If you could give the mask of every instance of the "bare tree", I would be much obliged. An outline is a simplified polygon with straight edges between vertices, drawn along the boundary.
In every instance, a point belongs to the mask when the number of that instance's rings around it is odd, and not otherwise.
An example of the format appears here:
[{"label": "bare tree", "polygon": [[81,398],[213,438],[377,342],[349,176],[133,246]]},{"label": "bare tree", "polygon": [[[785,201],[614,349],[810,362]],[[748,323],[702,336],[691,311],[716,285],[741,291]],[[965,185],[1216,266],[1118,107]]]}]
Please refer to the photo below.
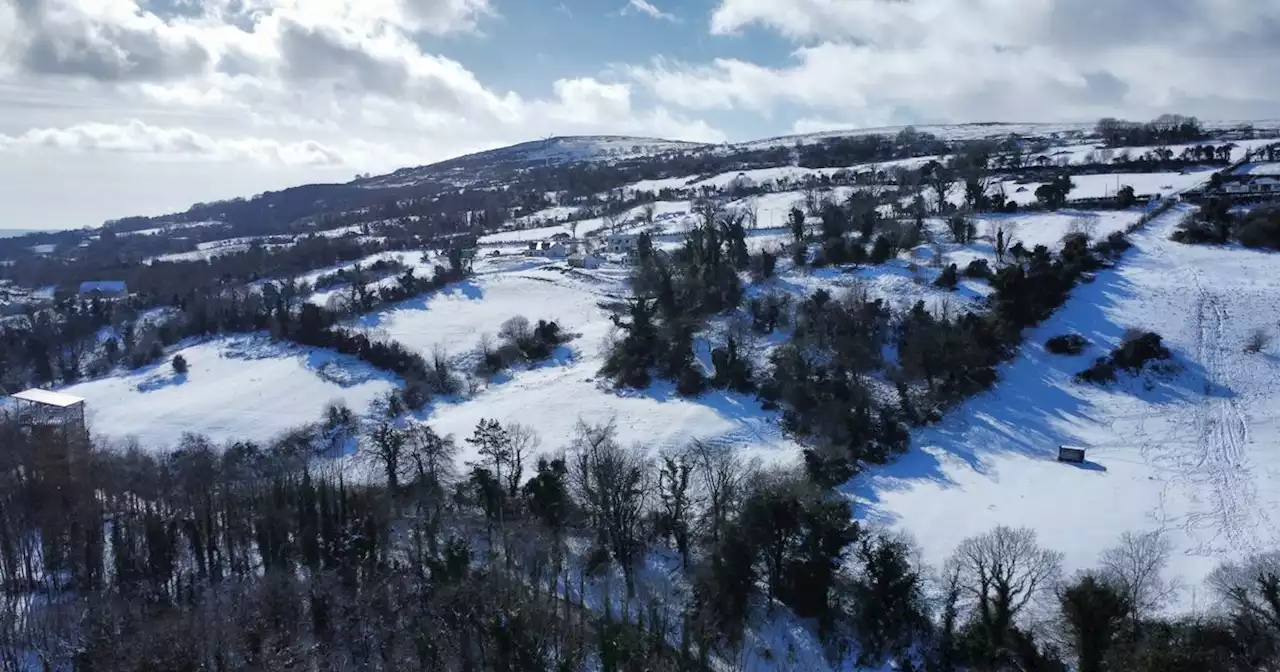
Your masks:
[{"label": "bare tree", "polygon": [[455,460],[458,450],[452,436],[441,437],[426,423],[412,423],[405,430],[405,446],[404,459],[413,479],[412,490],[421,514],[420,520],[423,524],[422,535],[426,540],[431,556],[437,556],[439,531],[445,507],[447,487],[455,478]]},{"label": "bare tree", "polygon": [[961,596],[986,634],[991,653],[1000,652],[1005,646],[1007,637],[1017,618],[1030,603],[1051,589],[1061,574],[1062,554],[1039,546],[1034,531],[1028,528],[1015,529],[1001,526],[986,534],[964,540],[949,561],[950,571],[956,572]]},{"label": "bare tree", "polygon": [[392,493],[398,492],[402,468],[402,458],[404,454],[406,439],[403,432],[387,421],[382,421],[373,427],[366,438],[362,453],[380,467],[385,477],[388,490]]},{"label": "bare tree", "polygon": [[1091,239],[1095,237],[1097,229],[1097,217],[1075,217],[1068,226],[1068,234],[1082,234]]},{"label": "bare tree", "polygon": [[1122,587],[1132,607],[1132,618],[1135,623],[1163,606],[1176,594],[1178,587],[1176,581],[1165,580],[1163,573],[1168,564],[1171,547],[1169,540],[1159,530],[1143,533],[1125,532],[1120,538],[1119,545],[1103,552],[1101,559],[1101,565],[1106,577]]},{"label": "bare tree", "polygon": [[694,477],[698,495],[704,505],[701,517],[702,535],[713,543],[718,542],[733,512],[737,510],[751,474],[756,471],[755,464],[743,464],[731,446],[720,444],[711,444],[695,440],[688,448],[689,459],[694,469]]},{"label": "bare tree", "polygon": [[644,460],[640,450],[625,450],[616,441],[616,426],[612,421],[604,425],[591,425],[579,421],[573,445],[573,480],[583,509],[595,530],[599,547],[607,551],[623,570],[629,599],[635,595],[635,566],[644,548],[642,525],[647,502],[649,466]]},{"label": "bare tree", "polygon": [[519,423],[509,423],[504,426],[510,445],[510,453],[506,477],[509,496],[513,497],[517,495],[522,480],[523,470],[526,459],[534,455],[541,443],[541,439],[533,428]]},{"label": "bare tree", "polygon": [[953,171],[939,165],[925,175],[925,182],[933,191],[936,212],[940,214],[947,211],[950,197],[956,190],[959,184],[956,180]]},{"label": "bare tree", "polygon": [[643,205],[641,209],[641,218],[647,228],[652,226],[655,220],[656,206],[655,202],[648,202]]},{"label": "bare tree", "polygon": [[1266,631],[1274,641],[1280,638],[1280,552],[1273,551],[1248,557],[1240,563],[1228,562],[1213,571],[1206,579],[1208,585],[1237,620],[1259,625],[1259,630]]},{"label": "bare tree", "polygon": [[748,205],[745,205],[739,208],[739,212],[744,218],[744,226],[747,231],[753,231],[757,229],[759,221],[758,207],[754,201],[750,201]]},{"label": "bare tree", "polygon": [[802,191],[804,209],[807,216],[815,217],[821,214],[822,200],[822,194],[816,184],[811,181],[806,184]]}]

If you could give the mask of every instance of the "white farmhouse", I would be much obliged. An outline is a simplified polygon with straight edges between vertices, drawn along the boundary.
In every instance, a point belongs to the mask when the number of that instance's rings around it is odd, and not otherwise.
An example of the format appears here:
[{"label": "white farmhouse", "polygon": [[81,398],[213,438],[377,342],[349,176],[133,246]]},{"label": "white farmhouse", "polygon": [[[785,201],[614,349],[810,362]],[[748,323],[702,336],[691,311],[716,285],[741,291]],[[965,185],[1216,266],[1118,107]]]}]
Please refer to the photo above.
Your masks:
[{"label": "white farmhouse", "polygon": [[606,237],[605,242],[605,247],[607,252],[613,254],[625,254],[632,253],[638,250],[638,236],[635,234],[614,234]]}]

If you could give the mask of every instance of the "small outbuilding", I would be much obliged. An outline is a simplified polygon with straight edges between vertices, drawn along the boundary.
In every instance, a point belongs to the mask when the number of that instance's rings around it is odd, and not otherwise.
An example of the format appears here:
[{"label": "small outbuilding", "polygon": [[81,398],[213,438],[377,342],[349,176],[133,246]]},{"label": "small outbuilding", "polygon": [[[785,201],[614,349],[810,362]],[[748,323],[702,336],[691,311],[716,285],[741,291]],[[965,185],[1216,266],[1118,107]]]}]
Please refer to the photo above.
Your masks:
[{"label": "small outbuilding", "polygon": [[593,255],[587,254],[576,254],[569,257],[567,261],[570,267],[588,269],[592,269],[599,268],[602,263],[602,259]]},{"label": "small outbuilding", "polygon": [[1058,452],[1058,461],[1074,464],[1084,464],[1086,456],[1086,451],[1084,448],[1064,446],[1060,446]]},{"label": "small outbuilding", "polygon": [[127,284],[122,281],[87,281],[81,283],[79,287],[79,294],[82,296],[99,296],[111,298],[123,297],[128,295],[128,291]]}]

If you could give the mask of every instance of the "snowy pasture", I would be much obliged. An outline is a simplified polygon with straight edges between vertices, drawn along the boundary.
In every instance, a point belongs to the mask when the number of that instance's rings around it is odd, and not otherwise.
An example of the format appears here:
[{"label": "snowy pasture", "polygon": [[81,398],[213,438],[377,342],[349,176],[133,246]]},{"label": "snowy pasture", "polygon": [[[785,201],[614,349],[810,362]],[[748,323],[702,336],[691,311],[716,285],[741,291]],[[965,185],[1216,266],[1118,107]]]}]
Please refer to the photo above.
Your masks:
[{"label": "snowy pasture", "polygon": [[173,350],[170,355],[183,355],[190,369],[186,375],[175,374],[168,358],[150,367],[72,386],[62,391],[86,399],[89,423],[94,433],[118,439],[135,436],[144,447],[155,449],[174,446],[184,432],[203,434],[218,442],[233,440],[266,441],[291,428],[318,420],[326,403],[341,400],[354,409],[363,410],[378,397],[396,387],[395,377],[375,370],[353,358],[328,351],[277,344],[264,335],[222,338]]},{"label": "snowy pasture", "polygon": [[[1100,272],[1095,282],[1077,287],[1067,305],[1041,327],[1028,332],[1029,340],[993,391],[970,401],[938,425],[915,433],[911,453],[849,486],[867,518],[909,531],[922,544],[927,562],[941,563],[962,539],[1001,525],[1033,527],[1045,545],[1065,552],[1070,568],[1094,566],[1099,554],[1127,530],[1162,530],[1175,545],[1171,572],[1196,586],[1217,563],[1280,544],[1280,455],[1272,449],[1280,436],[1280,357],[1274,348],[1248,355],[1242,345],[1255,327],[1273,331],[1280,304],[1280,257],[1241,249],[1183,246],[1167,239],[1185,210],[1176,209],[1133,237],[1136,246],[1117,269]],[[1149,329],[1163,335],[1181,371],[1147,374],[1106,387],[1077,384],[1072,376],[1119,343],[1127,328]],[[1068,332],[1081,333],[1092,345],[1081,357],[1060,357],[1043,350],[1046,338]],[[1061,444],[1087,448],[1087,462],[1079,467],[1054,461]],[[1183,607],[1194,597],[1183,594]]]}]

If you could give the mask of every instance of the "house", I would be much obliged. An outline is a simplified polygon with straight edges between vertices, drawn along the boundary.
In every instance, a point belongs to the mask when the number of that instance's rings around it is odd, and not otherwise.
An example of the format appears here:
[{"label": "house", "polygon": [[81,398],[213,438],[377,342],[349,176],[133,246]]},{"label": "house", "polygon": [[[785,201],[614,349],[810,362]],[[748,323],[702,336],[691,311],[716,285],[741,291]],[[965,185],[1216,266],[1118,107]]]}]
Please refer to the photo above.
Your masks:
[{"label": "house", "polygon": [[575,254],[568,257],[567,262],[569,266],[575,268],[592,269],[599,268],[603,262],[602,258],[588,254]]},{"label": "house", "polygon": [[543,241],[541,242],[529,242],[529,248],[524,252],[525,256],[559,259],[564,258],[570,254],[570,250],[563,244],[559,242]]},{"label": "house", "polygon": [[625,254],[632,253],[638,250],[638,236],[633,234],[615,234],[606,237],[605,242],[606,251],[613,254]]},{"label": "house", "polygon": [[126,283],[122,281],[87,281],[81,283],[79,287],[79,294],[82,296],[98,296],[110,298],[117,298],[126,296],[129,294]]},{"label": "house", "polygon": [[1280,177],[1264,175],[1260,176],[1248,175],[1233,175],[1223,181],[1219,189],[1222,193],[1230,195],[1268,195],[1273,194],[1280,195]]}]

